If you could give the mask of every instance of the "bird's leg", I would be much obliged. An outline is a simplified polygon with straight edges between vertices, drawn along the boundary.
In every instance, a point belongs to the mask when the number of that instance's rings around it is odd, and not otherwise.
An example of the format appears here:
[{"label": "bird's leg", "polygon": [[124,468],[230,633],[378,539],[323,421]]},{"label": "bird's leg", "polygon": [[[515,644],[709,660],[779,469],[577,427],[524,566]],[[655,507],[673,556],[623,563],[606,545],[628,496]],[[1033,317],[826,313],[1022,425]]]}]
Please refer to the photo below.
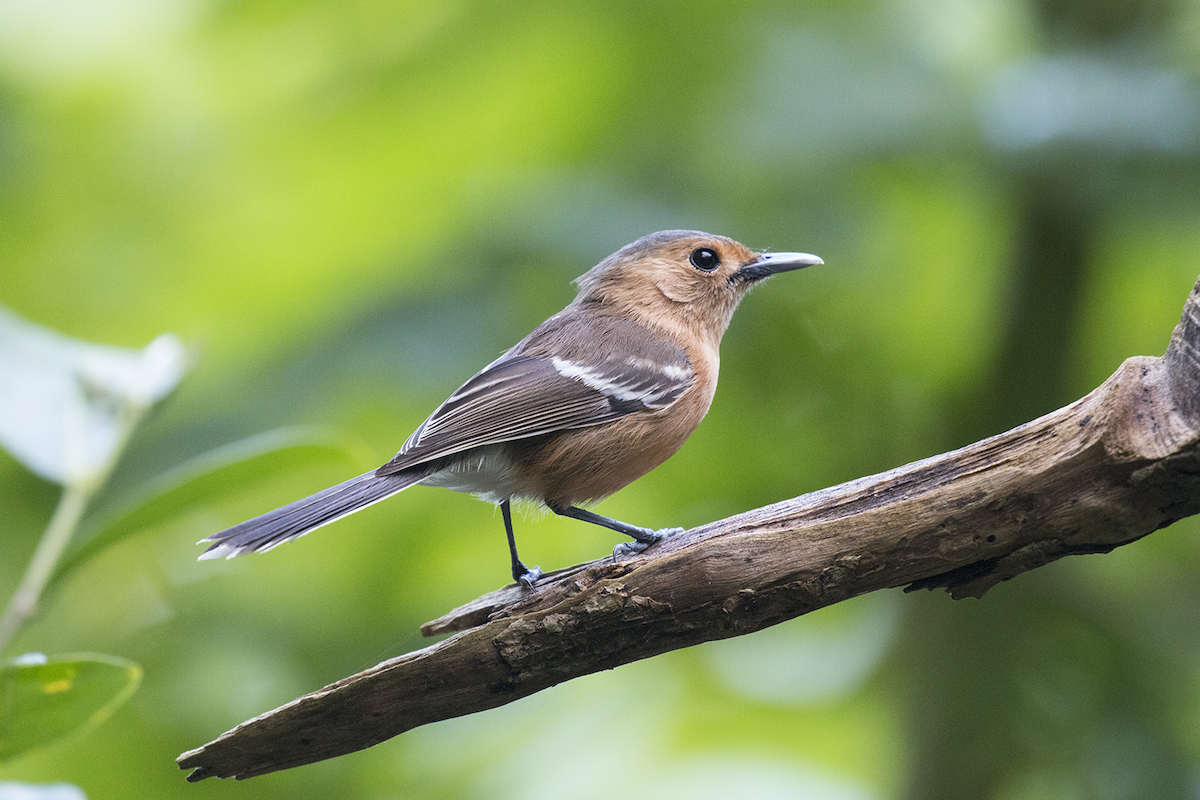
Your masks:
[{"label": "bird's leg", "polygon": [[541,568],[536,566],[531,569],[525,566],[518,557],[511,517],[510,500],[504,500],[500,505],[502,515],[506,530],[512,565],[512,574],[515,581],[526,588],[531,589],[536,582],[542,575]]},{"label": "bird's leg", "polygon": [[549,508],[556,514],[599,525],[632,537],[636,541],[618,544],[613,551],[614,558],[639,553],[656,543],[672,535],[682,532],[684,528],[667,528],[656,530],[634,525],[600,515],[590,511],[573,506],[548,504]]}]

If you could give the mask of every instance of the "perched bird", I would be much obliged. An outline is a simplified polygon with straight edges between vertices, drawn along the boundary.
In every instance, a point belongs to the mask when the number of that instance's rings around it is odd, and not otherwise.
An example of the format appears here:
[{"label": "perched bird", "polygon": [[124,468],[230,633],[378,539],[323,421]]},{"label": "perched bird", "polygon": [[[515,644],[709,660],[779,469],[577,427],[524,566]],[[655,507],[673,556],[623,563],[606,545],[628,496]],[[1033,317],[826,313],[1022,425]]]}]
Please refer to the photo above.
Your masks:
[{"label": "perched bird", "polygon": [[705,416],[717,386],[720,341],[738,303],[752,286],[777,273],[824,263],[808,253],[760,253],[726,237],[696,231],[670,230],[648,235],[618,250],[576,280],[579,291],[575,300],[462,385],[415,430],[395,456],[379,468],[205,538],[201,543],[211,543],[201,560],[265,551],[418,484],[472,493],[500,506],[509,544],[513,579],[530,588],[542,574],[539,568],[527,568],[518,558],[509,506],[514,499],[538,501],[557,514],[600,525],[632,537],[633,542],[617,546],[613,556],[637,552],[681,529],[652,530],[605,517],[578,506],[606,497],[656,467],[676,452]]}]

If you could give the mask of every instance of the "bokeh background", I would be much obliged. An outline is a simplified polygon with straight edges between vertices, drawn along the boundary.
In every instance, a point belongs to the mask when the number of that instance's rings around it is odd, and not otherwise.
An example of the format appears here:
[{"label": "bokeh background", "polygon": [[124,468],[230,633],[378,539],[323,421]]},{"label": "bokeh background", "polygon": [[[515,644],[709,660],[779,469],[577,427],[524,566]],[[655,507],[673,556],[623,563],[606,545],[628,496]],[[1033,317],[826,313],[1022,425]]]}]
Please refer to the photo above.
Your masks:
[{"label": "bokeh background", "polygon": [[[707,421],[673,460],[598,507],[639,524],[691,526],[957,447],[1057,408],[1095,387],[1129,355],[1162,353],[1200,268],[1200,4],[1194,0],[881,0],[729,3],[134,0],[3,0],[0,4],[0,305],[73,337],[137,348],[170,330],[196,348],[194,371],[134,438],[94,514],[118,506],[161,473],[217,447],[287,425],[322,425],[327,442],[124,536],[63,579],[6,653],[100,651],[140,662],[146,679],[128,704],[94,732],[0,767],[0,780],[75,783],[92,798],[730,798],[1200,798],[1200,544],[1190,519],[1109,555],[1067,559],[995,588],[983,601],[952,602],[945,594],[879,592],[744,638],[696,647],[572,682],[498,710],[418,729],[363,753],[248,781],[186,784],[173,759],[242,721],[376,662],[422,646],[419,624],[510,580],[500,517],[467,496],[419,488],[264,556],[197,564],[199,537],[381,463],[452,388],[572,298],[571,279],[623,244],[653,230],[683,226],[728,234],[754,247],[818,252],[827,265],[775,279],[745,300],[724,342],[722,383]],[[0,597],[6,601],[56,504],[59,490],[0,454]],[[620,537],[573,522],[533,516],[517,523],[523,556],[549,570],[604,555]]]}]

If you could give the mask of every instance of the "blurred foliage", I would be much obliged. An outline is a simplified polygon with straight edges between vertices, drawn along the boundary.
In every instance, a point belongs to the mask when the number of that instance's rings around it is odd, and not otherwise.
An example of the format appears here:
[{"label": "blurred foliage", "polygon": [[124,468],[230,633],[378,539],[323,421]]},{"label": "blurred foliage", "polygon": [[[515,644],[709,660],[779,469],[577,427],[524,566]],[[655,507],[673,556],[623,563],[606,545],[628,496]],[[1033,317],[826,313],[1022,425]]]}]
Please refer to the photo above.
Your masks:
[{"label": "blurred foliage", "polygon": [[[208,797],[249,790],[256,797],[622,797],[1043,798],[1193,797],[1200,752],[1200,549],[1190,520],[1109,555],[1069,559],[999,587],[980,602],[887,591],[753,635],[678,652],[563,685],[502,709],[419,729],[363,753],[238,784],[185,784],[173,758],[246,719],[382,659],[422,646],[417,625],[508,580],[500,519],[471,498],[419,488],[264,556],[197,564],[201,536],[383,462],[447,392],[572,297],[569,280],[624,243],[663,227],[694,227],[728,234],[754,247],[817,252],[828,264],[773,280],[744,303],[725,339],[722,384],[707,421],[673,460],[600,506],[643,525],[692,525],[956,447],[1053,409],[1095,387],[1128,355],[1162,353],[1200,263],[1200,5],[1194,0],[819,0],[813,3],[255,2],[49,0],[0,4],[0,304],[73,337],[135,348],[170,329],[200,351],[189,380],[139,428],[97,502],[92,545],[13,642],[15,650],[118,652],[144,667],[141,690],[98,731],[0,767],[0,781],[77,784],[91,797]],[[224,473],[226,483],[132,514],[167,475],[223,447],[283,426],[318,424],[356,443],[335,460],[318,442],[282,463]],[[57,502],[58,488],[0,455],[0,597],[16,585]],[[548,570],[604,554],[618,537],[535,514],[517,528],[524,557]]]}]

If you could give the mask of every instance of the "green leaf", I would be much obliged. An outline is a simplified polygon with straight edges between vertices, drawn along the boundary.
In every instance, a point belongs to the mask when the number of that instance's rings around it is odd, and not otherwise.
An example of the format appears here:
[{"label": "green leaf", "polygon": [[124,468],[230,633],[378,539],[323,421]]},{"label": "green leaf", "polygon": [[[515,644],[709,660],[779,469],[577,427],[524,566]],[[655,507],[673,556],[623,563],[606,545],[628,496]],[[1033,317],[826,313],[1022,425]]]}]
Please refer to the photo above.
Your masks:
[{"label": "green leaf", "polygon": [[215,449],[188,461],[165,473],[145,487],[139,495],[97,522],[94,528],[80,532],[59,564],[52,580],[57,580],[73,568],[104,548],[125,537],[167,521],[197,506],[215,503],[225,496],[240,492],[268,477],[293,469],[298,465],[310,466],[321,460],[358,461],[360,447],[330,429],[303,426],[271,430]]},{"label": "green leaf", "polygon": [[112,656],[93,654],[62,655],[50,660],[40,654],[28,654],[0,666],[0,763],[70,735],[82,735],[108,718],[134,693],[142,678],[142,668],[133,662]]},{"label": "green leaf", "polygon": [[104,479],[123,448],[131,431],[145,411],[172,391],[187,371],[189,358],[182,344],[172,335],[162,334],[141,351],[75,340],[29,322],[0,307],[0,443],[30,470],[50,481],[66,485],[96,485]]}]

